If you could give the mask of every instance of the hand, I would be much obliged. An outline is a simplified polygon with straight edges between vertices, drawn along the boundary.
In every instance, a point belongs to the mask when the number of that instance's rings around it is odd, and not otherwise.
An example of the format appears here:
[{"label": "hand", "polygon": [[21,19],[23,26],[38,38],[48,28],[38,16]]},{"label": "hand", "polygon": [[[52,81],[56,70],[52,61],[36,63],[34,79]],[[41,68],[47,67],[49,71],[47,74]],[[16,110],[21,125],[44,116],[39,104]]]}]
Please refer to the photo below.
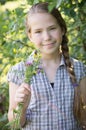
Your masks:
[{"label": "hand", "polygon": [[29,104],[31,96],[31,92],[30,87],[28,84],[24,83],[22,83],[18,88],[16,91],[15,97],[15,101],[17,104],[22,103],[23,104],[23,108],[27,108],[27,107]]}]

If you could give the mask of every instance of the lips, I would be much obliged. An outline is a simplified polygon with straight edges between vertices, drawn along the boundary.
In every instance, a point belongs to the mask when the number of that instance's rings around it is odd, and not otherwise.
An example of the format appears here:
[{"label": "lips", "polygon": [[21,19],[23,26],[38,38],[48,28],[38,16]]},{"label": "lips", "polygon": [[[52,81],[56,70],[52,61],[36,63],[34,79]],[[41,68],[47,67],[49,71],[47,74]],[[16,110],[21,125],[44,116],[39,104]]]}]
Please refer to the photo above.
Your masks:
[{"label": "lips", "polygon": [[50,46],[56,43],[45,43],[47,44],[43,44],[43,46]]},{"label": "lips", "polygon": [[52,48],[53,47],[55,43],[49,43],[42,45],[47,48]]}]

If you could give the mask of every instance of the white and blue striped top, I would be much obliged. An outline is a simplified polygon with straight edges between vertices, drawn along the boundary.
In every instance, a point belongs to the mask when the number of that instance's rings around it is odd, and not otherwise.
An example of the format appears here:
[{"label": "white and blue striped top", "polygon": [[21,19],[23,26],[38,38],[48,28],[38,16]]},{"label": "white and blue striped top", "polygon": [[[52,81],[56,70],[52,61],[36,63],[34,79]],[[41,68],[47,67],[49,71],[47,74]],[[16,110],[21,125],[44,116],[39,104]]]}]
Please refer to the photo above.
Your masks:
[{"label": "white and blue striped top", "polygon": [[[68,73],[65,65],[63,56],[62,56],[60,65],[58,69],[57,70],[53,88],[52,87],[47,77],[45,72],[43,73],[41,72],[32,77],[31,84],[31,100],[27,110],[26,116],[27,120],[27,124],[26,125],[22,130],[80,130],[76,121],[74,118],[73,111],[73,106],[74,92],[74,88],[70,79],[69,73]],[[24,81],[25,66],[24,62],[20,62],[11,68],[7,75],[8,81],[11,81],[19,85]],[[80,79],[86,76],[86,69],[82,62],[79,61],[72,58],[73,63],[74,65],[74,69],[77,79],[77,81],[80,81]],[[16,73],[13,72],[16,71]],[[17,73],[20,72],[22,73]]]}]

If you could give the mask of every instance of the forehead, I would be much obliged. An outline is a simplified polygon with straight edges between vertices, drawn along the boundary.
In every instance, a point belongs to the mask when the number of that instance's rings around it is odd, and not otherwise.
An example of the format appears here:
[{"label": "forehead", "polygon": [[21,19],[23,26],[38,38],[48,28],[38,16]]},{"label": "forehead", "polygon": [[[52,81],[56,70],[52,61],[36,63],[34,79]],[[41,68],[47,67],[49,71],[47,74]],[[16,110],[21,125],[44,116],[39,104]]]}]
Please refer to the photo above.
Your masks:
[{"label": "forehead", "polygon": [[58,24],[57,23],[57,21],[55,17],[48,13],[34,13],[36,14],[32,14],[30,17],[28,22],[29,22],[30,27],[36,29],[37,28],[41,28],[50,26]]}]

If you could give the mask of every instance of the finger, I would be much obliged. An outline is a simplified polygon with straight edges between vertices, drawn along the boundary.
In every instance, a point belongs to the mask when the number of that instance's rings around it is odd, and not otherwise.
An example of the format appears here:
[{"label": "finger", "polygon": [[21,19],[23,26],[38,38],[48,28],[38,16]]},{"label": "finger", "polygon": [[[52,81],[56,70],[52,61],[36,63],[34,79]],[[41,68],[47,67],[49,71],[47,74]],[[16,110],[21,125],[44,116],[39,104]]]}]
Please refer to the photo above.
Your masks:
[{"label": "finger", "polygon": [[25,85],[21,85],[17,90],[18,93],[24,93],[29,94],[27,93],[32,91],[31,90],[26,88],[28,87]]},{"label": "finger", "polygon": [[28,98],[28,96],[24,94],[20,94],[16,96],[15,99],[16,102],[25,102]]},{"label": "finger", "polygon": [[18,103],[24,103],[24,99],[22,98],[18,98],[14,100]]},{"label": "finger", "polygon": [[26,89],[25,86],[22,91],[22,93],[23,93],[28,96],[29,95],[31,94],[31,91]]},{"label": "finger", "polygon": [[21,93],[17,95],[16,94],[16,98],[24,98],[26,95],[22,93]]},{"label": "finger", "polygon": [[23,87],[29,91],[31,91],[30,85],[26,83],[22,83],[21,87]]}]

